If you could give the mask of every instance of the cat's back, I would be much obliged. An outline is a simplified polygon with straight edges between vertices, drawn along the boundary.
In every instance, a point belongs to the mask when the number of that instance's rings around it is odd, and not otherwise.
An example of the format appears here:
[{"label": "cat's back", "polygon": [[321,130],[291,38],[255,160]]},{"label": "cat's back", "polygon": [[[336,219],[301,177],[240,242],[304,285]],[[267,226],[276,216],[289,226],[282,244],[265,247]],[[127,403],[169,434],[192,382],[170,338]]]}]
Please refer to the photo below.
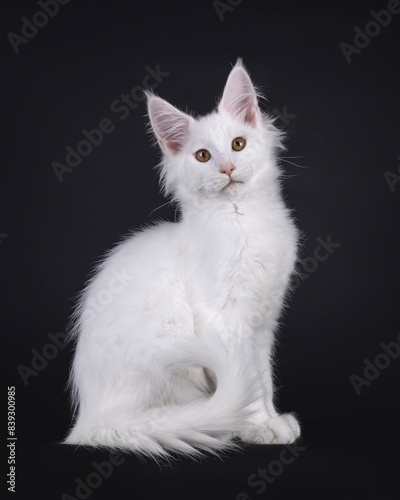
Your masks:
[{"label": "cat's back", "polygon": [[123,266],[124,265],[130,268],[144,269],[148,264],[155,268],[158,264],[167,263],[170,259],[174,259],[177,253],[179,253],[182,239],[181,234],[181,224],[163,221],[152,225],[134,232],[129,235],[111,251],[106,259],[103,267]]},{"label": "cat's back", "polygon": [[86,296],[120,295],[119,290],[126,291],[131,290],[132,294],[140,289],[147,290],[150,283],[154,284],[163,276],[177,273],[176,265],[182,250],[182,231],[180,223],[161,222],[132,233],[110,251],[100,264],[86,288]]},{"label": "cat's back", "polygon": [[180,238],[181,226],[179,222],[160,221],[133,232],[129,235],[119,244],[115,248],[111,253],[111,257],[115,254],[121,257],[131,255],[138,252],[153,253],[157,255],[174,250],[178,243]]}]

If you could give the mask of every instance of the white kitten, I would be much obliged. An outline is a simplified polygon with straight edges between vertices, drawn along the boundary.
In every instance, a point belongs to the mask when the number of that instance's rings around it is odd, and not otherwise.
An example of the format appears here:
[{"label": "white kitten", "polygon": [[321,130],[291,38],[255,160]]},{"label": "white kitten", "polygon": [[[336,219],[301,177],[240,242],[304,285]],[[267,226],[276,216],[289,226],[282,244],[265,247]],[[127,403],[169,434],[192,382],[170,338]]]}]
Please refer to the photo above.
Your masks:
[{"label": "white kitten", "polygon": [[297,232],[281,197],[276,152],[282,146],[280,133],[259,109],[256,92],[240,59],[231,72],[217,110],[206,116],[194,119],[155,95],[148,94],[148,109],[151,125],[163,153],[160,170],[164,191],[179,204],[182,219],[177,223],[160,223],[135,234],[111,251],[83,292],[75,315],[74,332],[77,342],[71,377],[76,413],[75,423],[65,443],[100,446],[131,451],[156,457],[174,451],[193,456],[204,450],[214,451],[231,446],[233,436],[252,443],[291,443],[300,435],[299,425],[292,414],[278,415],[274,407],[271,355],[277,323],[296,257]]}]

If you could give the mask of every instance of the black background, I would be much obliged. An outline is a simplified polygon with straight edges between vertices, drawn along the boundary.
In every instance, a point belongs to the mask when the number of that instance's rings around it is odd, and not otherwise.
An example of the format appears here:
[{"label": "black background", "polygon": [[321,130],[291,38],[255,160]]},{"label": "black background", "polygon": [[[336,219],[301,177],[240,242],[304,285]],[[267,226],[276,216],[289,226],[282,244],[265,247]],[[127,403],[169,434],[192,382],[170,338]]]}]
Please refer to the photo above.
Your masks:
[{"label": "black background", "polygon": [[[164,205],[154,167],[159,159],[147,132],[144,102],[139,102],[123,121],[110,104],[142,83],[149,67],[168,73],[154,91],[175,105],[202,114],[212,109],[238,56],[242,57],[253,79],[267,97],[262,109],[278,116],[277,125],[287,132],[287,159],[301,166],[285,163],[285,197],[305,237],[301,256],[308,265],[320,238],[341,244],[310,273],[299,267],[305,278],[293,295],[283,319],[277,353],[278,406],[282,411],[295,410],[303,424],[303,444],[307,449],[261,494],[247,484],[247,477],[277,455],[278,447],[247,447],[242,455],[229,454],[224,462],[208,458],[201,465],[183,460],[164,470],[130,456],[91,496],[96,499],[125,493],[128,498],[157,498],[162,494],[176,498],[233,498],[243,490],[252,498],[287,498],[291,491],[323,494],[322,498],[377,498],[392,498],[387,484],[398,462],[400,357],[357,395],[349,377],[353,374],[363,377],[364,359],[372,361],[382,352],[381,342],[394,342],[399,333],[399,182],[390,187],[384,172],[400,175],[400,120],[399,79],[400,15],[392,15],[391,22],[347,63],[339,43],[353,43],[355,25],[362,29],[373,19],[369,11],[387,9],[387,1],[341,2],[243,1],[219,17],[212,1],[168,2],[70,1],[15,54],[7,35],[11,32],[21,35],[23,15],[30,20],[40,8],[38,3],[18,0],[1,10],[3,105],[0,242],[1,285],[3,290],[1,327],[5,349],[6,385],[16,385],[17,411],[17,492],[26,489],[44,498],[60,498],[64,492],[74,495],[76,477],[87,477],[94,456],[100,461],[109,455],[57,445],[69,428],[70,410],[65,388],[73,347],[60,348],[52,360],[24,383],[16,367],[32,367],[32,348],[40,352],[49,342],[48,333],[64,332],[74,301],[95,261],[126,233],[155,219],[175,219],[175,207]],[[74,170],[58,179],[51,165],[55,161],[65,163],[66,145],[75,149],[84,129],[93,130],[103,118],[110,118],[116,128]]]}]

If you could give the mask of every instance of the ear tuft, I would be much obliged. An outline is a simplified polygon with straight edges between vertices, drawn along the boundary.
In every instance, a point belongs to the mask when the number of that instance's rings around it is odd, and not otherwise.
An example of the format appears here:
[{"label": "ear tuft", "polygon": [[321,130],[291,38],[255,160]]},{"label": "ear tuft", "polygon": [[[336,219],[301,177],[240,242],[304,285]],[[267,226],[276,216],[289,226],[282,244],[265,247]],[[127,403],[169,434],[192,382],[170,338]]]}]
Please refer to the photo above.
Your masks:
[{"label": "ear tuft", "polygon": [[239,58],[229,75],[218,109],[225,111],[251,125],[255,127],[261,122],[261,114],[257,100],[257,94],[249,76],[243,65],[242,60]]},{"label": "ear tuft", "polygon": [[163,152],[165,153],[176,154],[181,151],[190,133],[190,126],[194,118],[180,111],[163,99],[147,91],[147,107],[151,126]]},{"label": "ear tuft", "polygon": [[233,69],[236,68],[240,68],[245,69],[244,67],[243,60],[242,58],[238,57],[238,58]]}]

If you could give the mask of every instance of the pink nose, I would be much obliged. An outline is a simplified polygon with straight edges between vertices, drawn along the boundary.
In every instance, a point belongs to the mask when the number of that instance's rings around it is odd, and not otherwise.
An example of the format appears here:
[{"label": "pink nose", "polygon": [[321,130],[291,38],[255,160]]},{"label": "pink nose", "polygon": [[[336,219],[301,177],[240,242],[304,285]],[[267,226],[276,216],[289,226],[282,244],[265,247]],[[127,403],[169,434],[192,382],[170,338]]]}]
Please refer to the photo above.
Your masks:
[{"label": "pink nose", "polygon": [[232,173],[235,168],[232,163],[226,163],[220,167],[220,172],[229,176],[231,176]]}]

